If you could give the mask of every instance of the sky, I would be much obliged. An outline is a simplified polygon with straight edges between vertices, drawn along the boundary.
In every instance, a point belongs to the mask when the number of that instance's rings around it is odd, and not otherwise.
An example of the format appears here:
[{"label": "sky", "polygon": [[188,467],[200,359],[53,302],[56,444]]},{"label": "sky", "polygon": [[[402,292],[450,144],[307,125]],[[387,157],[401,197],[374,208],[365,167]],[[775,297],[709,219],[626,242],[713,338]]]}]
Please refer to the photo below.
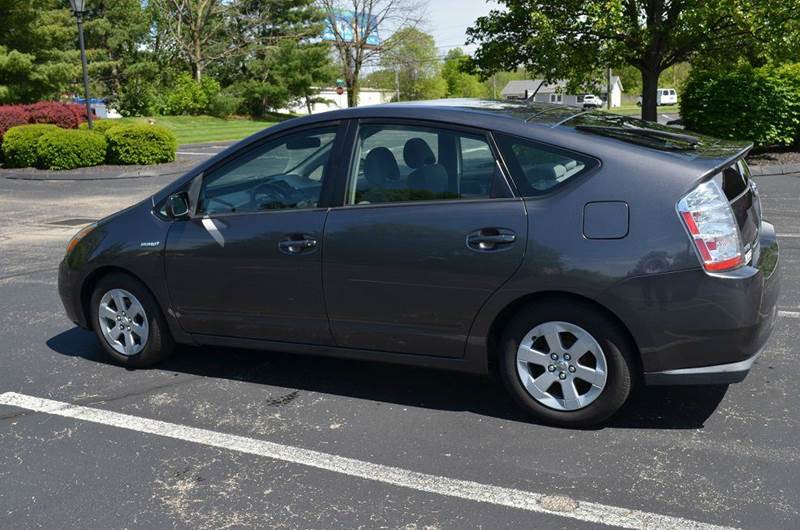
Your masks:
[{"label": "sky", "polygon": [[483,0],[429,0],[427,15],[423,22],[422,28],[434,36],[440,55],[444,55],[451,49],[455,47],[461,47],[469,52],[473,50],[475,46],[464,46],[467,28],[471,26],[478,17],[489,13],[490,9],[495,9],[499,7],[496,2]]}]

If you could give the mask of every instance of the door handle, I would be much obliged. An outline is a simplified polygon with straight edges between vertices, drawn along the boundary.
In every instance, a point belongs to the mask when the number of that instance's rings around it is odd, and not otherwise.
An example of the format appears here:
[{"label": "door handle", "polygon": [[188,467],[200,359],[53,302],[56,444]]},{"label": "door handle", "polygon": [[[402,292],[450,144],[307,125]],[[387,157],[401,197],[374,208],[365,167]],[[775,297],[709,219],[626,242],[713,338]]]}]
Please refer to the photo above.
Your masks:
[{"label": "door handle", "polygon": [[285,237],[278,242],[279,250],[283,253],[289,255],[295,255],[311,251],[317,248],[318,243],[317,239],[313,236],[306,234],[294,234]]},{"label": "door handle", "polygon": [[493,228],[484,228],[470,233],[467,237],[466,244],[469,249],[480,252],[487,252],[508,249],[516,240],[516,235],[511,229]]}]

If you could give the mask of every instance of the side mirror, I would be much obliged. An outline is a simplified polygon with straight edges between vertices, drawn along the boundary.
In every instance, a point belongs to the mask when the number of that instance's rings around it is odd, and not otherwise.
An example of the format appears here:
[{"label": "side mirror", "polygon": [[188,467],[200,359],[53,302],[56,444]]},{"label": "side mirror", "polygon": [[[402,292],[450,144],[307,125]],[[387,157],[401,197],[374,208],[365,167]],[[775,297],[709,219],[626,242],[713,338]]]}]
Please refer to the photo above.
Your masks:
[{"label": "side mirror", "polygon": [[189,199],[186,192],[179,192],[181,193],[176,193],[170,196],[167,201],[167,211],[172,218],[188,218],[190,213]]}]

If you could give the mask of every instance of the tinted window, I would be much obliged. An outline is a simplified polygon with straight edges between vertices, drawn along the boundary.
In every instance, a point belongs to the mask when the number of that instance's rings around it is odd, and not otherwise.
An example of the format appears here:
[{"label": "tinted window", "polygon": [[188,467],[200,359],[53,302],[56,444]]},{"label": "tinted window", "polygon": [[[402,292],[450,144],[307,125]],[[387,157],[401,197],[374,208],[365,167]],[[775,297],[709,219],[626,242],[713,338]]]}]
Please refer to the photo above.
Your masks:
[{"label": "tinted window", "polygon": [[542,194],[563,183],[597,164],[596,160],[570,152],[528,141],[520,138],[497,134],[496,139],[503,155],[523,195],[530,196]]},{"label": "tinted window", "polygon": [[348,191],[348,204],[368,204],[413,201],[498,198],[511,196],[485,136],[435,128],[399,125],[371,125],[360,126],[356,149],[356,160]]},{"label": "tinted window", "polygon": [[265,143],[241,155],[205,176],[200,195],[198,213],[216,214],[304,208],[314,208],[318,205],[329,156],[332,149],[336,133],[336,126],[309,130],[285,136]]},{"label": "tinted window", "polygon": [[728,200],[733,200],[748,189],[749,181],[743,165],[738,163],[723,170],[716,178]]}]

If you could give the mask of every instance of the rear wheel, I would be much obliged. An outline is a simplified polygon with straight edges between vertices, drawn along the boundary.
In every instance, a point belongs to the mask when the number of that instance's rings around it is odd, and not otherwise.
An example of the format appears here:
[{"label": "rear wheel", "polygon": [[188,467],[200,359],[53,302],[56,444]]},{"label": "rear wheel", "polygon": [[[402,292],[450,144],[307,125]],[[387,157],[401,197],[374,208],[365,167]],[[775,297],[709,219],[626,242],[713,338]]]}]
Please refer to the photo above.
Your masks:
[{"label": "rear wheel", "polygon": [[556,301],[529,307],[519,312],[505,329],[501,343],[500,372],[505,385],[519,404],[538,418],[556,425],[576,427],[585,427],[597,424],[609,418],[623,405],[631,391],[634,353],[629,340],[618,324],[590,305],[563,301]]},{"label": "rear wheel", "polygon": [[143,284],[131,276],[121,273],[113,273],[101,278],[94,289],[90,301],[92,325],[99,343],[110,357],[117,363],[132,367],[147,367],[161,361],[172,353],[174,345],[163,316],[154,298]]}]

